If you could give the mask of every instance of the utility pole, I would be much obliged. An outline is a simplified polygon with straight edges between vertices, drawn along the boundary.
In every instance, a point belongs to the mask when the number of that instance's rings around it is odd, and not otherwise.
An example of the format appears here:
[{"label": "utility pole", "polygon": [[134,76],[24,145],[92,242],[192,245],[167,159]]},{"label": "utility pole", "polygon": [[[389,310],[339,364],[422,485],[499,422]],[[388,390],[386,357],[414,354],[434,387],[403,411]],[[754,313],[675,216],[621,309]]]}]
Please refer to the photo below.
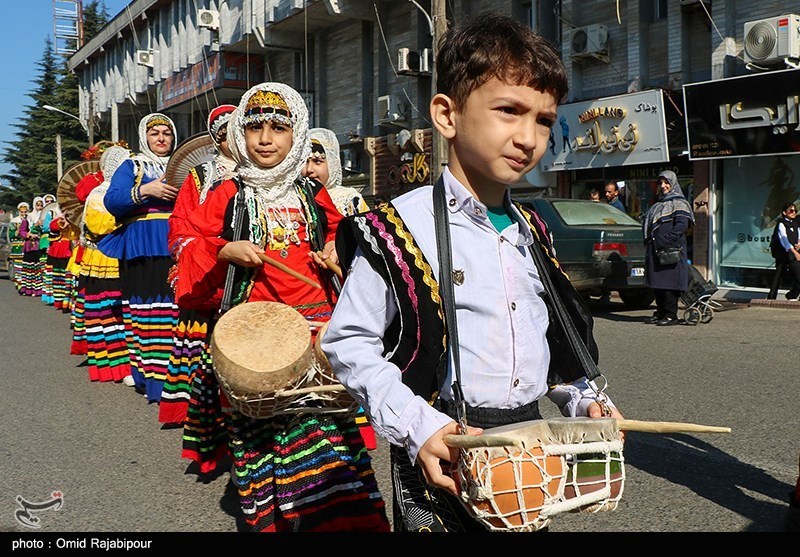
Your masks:
[{"label": "utility pole", "polygon": [[[447,29],[446,8],[446,0],[431,0],[431,13],[433,24],[433,39],[432,50],[434,54],[434,58],[432,74],[432,98],[437,92],[437,71],[438,61],[436,58],[439,40]],[[447,142],[437,131],[435,127],[432,127],[432,147],[431,170],[431,179],[433,184],[439,178],[447,161]]]},{"label": "utility pole", "polygon": [[89,148],[91,148],[94,144],[94,112],[93,93],[90,89],[89,94],[89,100],[88,107],[89,111],[88,116],[88,120],[87,124],[88,128],[87,132],[88,136]]},{"label": "utility pole", "polygon": [[55,139],[56,148],[57,164],[57,179],[60,181],[63,175],[62,147],[60,134],[56,134]]}]

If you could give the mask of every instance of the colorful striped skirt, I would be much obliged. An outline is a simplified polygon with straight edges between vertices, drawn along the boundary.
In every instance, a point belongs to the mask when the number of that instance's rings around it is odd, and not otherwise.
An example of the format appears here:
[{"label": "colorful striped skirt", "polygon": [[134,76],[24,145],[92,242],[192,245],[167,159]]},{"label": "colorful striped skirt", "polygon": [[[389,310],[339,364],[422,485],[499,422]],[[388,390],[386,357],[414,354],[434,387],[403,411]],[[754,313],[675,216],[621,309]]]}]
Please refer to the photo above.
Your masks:
[{"label": "colorful striped skirt", "polygon": [[24,253],[20,269],[20,285],[19,294],[34,297],[42,295],[42,277],[44,265],[41,259],[42,250],[32,250]]},{"label": "colorful striped skirt", "polygon": [[177,324],[173,331],[172,348],[167,375],[163,387],[159,409],[159,422],[166,424],[183,424],[186,417],[191,395],[191,386],[192,378],[203,362],[208,360],[209,316],[208,312],[204,312],[180,308]]},{"label": "colorful striped skirt", "polygon": [[123,319],[123,309],[120,279],[107,279],[91,277],[85,277],[85,312],[84,317],[86,336],[89,380],[94,381],[113,381],[118,382],[131,373],[130,362]]},{"label": "colorful striped skirt", "polygon": [[77,355],[87,355],[87,349],[85,319],[85,277],[79,276],[74,282],[72,298],[71,304],[70,319],[72,331],[72,341],[70,349],[70,354]]},{"label": "colorful striped skirt", "polygon": [[168,272],[173,263],[171,256],[163,257],[145,257],[120,261],[120,275],[122,280],[123,319],[129,327],[129,332],[127,337],[132,376],[137,390],[145,394],[149,402],[159,402],[167,373],[172,346],[172,332],[177,323],[178,309],[173,300],[173,293],[167,282]]},{"label": "colorful striped skirt", "polygon": [[230,448],[234,463],[235,480],[245,521],[252,531],[298,532],[351,531],[389,532],[390,528],[370,457],[353,417],[335,417],[330,414],[312,414],[276,417],[263,420],[253,420],[233,411],[227,419]]},{"label": "colorful striped skirt", "polygon": [[69,262],[69,258],[60,258],[52,256],[48,256],[47,266],[50,268],[51,284],[51,300],[48,304],[63,312],[68,312],[69,308],[71,277],[67,271],[67,266]]},{"label": "colorful striped skirt", "polygon": [[45,255],[44,263],[42,273],[42,286],[41,301],[45,304],[51,306],[53,305],[53,288],[54,284],[53,277],[53,264],[49,256]]},{"label": "colorful striped skirt", "polygon": [[[213,369],[207,343],[205,349],[199,352],[199,360],[193,368],[190,378],[190,396],[184,422],[182,445],[182,457],[193,461],[197,464],[199,475],[211,474],[229,454],[226,421],[227,412],[222,409],[220,387]],[[209,326],[207,333],[209,339],[213,328],[213,321]]]}]

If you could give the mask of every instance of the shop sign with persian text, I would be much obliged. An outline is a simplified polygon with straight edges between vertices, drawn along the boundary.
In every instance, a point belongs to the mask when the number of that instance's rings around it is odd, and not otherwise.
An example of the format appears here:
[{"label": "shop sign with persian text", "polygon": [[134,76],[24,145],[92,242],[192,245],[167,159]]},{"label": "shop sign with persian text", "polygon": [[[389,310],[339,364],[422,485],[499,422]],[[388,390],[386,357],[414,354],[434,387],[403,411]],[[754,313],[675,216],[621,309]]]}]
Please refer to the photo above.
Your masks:
[{"label": "shop sign with persian text", "polygon": [[690,160],[800,153],[800,69],[789,69],[685,85],[683,89],[689,151]]},{"label": "shop sign with persian text", "polygon": [[551,131],[549,142],[541,162],[544,171],[571,170],[657,163],[669,161],[669,154],[665,121],[663,95],[660,89],[561,105],[558,109],[557,120]]}]

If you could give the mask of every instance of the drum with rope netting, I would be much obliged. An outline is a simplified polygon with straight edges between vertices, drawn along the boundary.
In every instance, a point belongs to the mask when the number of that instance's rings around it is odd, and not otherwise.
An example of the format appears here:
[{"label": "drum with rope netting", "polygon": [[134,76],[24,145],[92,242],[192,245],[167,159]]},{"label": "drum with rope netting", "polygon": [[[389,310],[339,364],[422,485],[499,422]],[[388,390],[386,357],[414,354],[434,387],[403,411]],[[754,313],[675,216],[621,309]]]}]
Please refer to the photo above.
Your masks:
[{"label": "drum with rope netting", "polygon": [[565,512],[595,512],[615,509],[622,495],[625,475],[620,431],[613,419],[558,418],[549,420],[536,420],[487,429],[480,435],[447,435],[444,440],[448,445],[460,449],[460,456],[453,474],[461,490],[461,502],[474,518],[485,525],[488,530],[522,532],[539,530],[547,526],[555,515]]}]

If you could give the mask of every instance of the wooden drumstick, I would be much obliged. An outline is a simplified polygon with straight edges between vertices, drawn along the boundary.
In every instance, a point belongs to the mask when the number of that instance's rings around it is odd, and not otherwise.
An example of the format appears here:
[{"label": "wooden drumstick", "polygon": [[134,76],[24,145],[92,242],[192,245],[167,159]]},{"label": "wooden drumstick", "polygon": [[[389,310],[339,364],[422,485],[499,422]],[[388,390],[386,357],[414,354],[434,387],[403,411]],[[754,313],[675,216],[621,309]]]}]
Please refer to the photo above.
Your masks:
[{"label": "wooden drumstick", "polygon": [[[616,419],[617,425],[621,431],[632,431],[652,433],[730,433],[732,428],[716,426],[710,426],[690,423],[655,421],[645,421],[622,419]],[[443,440],[446,445],[453,448],[471,448],[484,447],[521,446],[521,440],[510,436],[489,434],[483,435],[460,435],[450,434],[444,436]]]},{"label": "wooden drumstick", "polygon": [[710,426],[690,423],[655,421],[645,421],[621,419],[616,420],[620,430],[654,433],[731,433],[731,427]]},{"label": "wooden drumstick", "polygon": [[318,289],[322,289],[321,285],[315,281],[301,274],[280,262],[264,254],[259,254],[260,259],[265,263],[275,267],[296,278]]}]

